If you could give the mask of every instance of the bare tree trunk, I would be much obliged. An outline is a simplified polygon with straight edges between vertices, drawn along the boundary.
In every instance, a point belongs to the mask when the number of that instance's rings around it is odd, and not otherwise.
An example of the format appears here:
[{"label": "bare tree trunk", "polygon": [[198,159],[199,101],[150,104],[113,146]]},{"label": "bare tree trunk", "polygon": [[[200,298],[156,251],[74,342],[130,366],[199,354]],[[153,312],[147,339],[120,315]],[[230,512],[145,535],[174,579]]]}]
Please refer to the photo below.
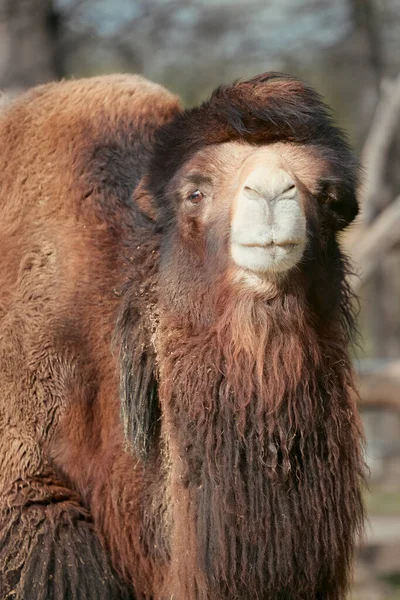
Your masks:
[{"label": "bare tree trunk", "polygon": [[350,4],[353,12],[353,19],[357,28],[363,32],[366,43],[368,56],[367,59],[374,77],[377,98],[379,97],[381,80],[384,74],[384,67],[381,38],[379,28],[377,24],[377,17],[374,5],[371,0],[350,0]]},{"label": "bare tree trunk", "polygon": [[53,6],[52,0],[0,0],[0,88],[16,92],[25,88],[50,80],[58,78],[63,75],[62,62],[59,55],[58,50],[59,20]]}]

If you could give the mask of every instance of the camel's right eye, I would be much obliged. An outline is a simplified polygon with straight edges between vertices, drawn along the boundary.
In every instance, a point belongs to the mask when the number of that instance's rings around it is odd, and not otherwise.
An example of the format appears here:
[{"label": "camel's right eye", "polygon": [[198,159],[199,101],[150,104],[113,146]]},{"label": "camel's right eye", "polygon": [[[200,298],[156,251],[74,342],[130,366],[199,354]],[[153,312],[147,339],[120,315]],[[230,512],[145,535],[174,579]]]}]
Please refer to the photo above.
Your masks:
[{"label": "camel's right eye", "polygon": [[193,204],[197,204],[201,202],[203,199],[203,195],[201,191],[199,190],[195,190],[195,191],[191,193],[188,197],[188,198]]}]

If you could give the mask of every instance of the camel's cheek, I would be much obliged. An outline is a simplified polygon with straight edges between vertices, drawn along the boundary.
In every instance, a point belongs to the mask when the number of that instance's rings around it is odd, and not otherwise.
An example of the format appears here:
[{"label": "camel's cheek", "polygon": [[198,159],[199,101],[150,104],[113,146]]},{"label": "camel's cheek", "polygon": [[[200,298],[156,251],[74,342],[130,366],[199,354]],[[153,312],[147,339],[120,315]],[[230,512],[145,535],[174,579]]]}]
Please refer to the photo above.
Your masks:
[{"label": "camel's cheek", "polygon": [[241,186],[235,199],[231,224],[231,255],[237,266],[258,273],[265,274],[269,272],[280,273],[287,271],[293,267],[301,260],[306,242],[306,220],[299,192],[289,174],[282,169],[271,169],[266,173],[265,167],[252,171]]}]

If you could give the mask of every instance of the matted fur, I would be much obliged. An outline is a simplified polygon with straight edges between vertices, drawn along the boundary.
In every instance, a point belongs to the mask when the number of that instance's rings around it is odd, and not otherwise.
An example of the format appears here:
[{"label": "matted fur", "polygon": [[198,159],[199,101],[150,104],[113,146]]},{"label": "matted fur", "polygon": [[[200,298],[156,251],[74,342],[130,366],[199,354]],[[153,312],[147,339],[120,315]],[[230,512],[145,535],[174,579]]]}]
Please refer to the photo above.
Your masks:
[{"label": "matted fur", "polygon": [[[350,582],[353,547],[364,517],[359,487],[363,468],[359,422],[353,400],[353,379],[347,348],[352,323],[351,296],[345,281],[346,264],[337,245],[336,232],[356,215],[357,163],[318,95],[297,80],[280,74],[268,74],[218,90],[201,107],[182,112],[174,95],[140,78],[117,76],[67,82],[41,87],[8,106],[0,118],[1,163],[0,194],[2,205],[0,283],[0,588],[17,598],[65,597],[197,600],[341,600]],[[211,248],[219,249],[212,259],[197,251],[205,239],[185,242],[180,233],[177,205],[167,185],[196,153],[229,140],[257,145],[279,141],[306,149],[320,169],[314,192],[305,191],[308,243],[302,262],[287,279],[257,290],[234,281],[226,251],[227,223],[223,219],[205,233]]]},{"label": "matted fur", "polygon": [[[13,505],[6,515],[2,514],[0,521],[1,542],[0,547],[0,597],[21,600],[32,598],[39,600],[59,600],[63,599],[86,600],[91,597],[100,600],[128,600],[133,597],[130,587],[121,584],[111,566],[109,557],[105,554],[94,528],[90,514],[81,504],[79,497],[61,485],[56,486],[50,477],[48,483],[43,473],[40,481],[32,481],[29,486],[20,486],[19,492],[13,499]],[[44,494],[46,484],[51,482],[52,490]]]}]

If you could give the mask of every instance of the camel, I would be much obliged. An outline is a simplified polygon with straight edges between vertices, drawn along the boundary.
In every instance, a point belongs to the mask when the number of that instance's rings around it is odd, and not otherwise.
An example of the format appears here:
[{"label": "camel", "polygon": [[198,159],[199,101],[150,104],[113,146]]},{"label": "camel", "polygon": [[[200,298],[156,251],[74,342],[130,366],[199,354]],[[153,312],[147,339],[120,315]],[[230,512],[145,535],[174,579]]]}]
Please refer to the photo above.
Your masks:
[{"label": "camel", "polygon": [[319,95],[300,80],[280,73],[268,73],[219,88],[200,106],[184,110],[173,93],[136,75],[114,75],[58,82],[35,88],[5,106],[0,116],[1,163],[0,366],[0,597],[18,600],[104,599],[183,600],[342,600],[350,584],[355,543],[362,528],[363,435],[355,403],[353,371],[347,348],[354,328],[352,294],[345,279],[349,268],[337,236],[357,215],[358,162]]}]

